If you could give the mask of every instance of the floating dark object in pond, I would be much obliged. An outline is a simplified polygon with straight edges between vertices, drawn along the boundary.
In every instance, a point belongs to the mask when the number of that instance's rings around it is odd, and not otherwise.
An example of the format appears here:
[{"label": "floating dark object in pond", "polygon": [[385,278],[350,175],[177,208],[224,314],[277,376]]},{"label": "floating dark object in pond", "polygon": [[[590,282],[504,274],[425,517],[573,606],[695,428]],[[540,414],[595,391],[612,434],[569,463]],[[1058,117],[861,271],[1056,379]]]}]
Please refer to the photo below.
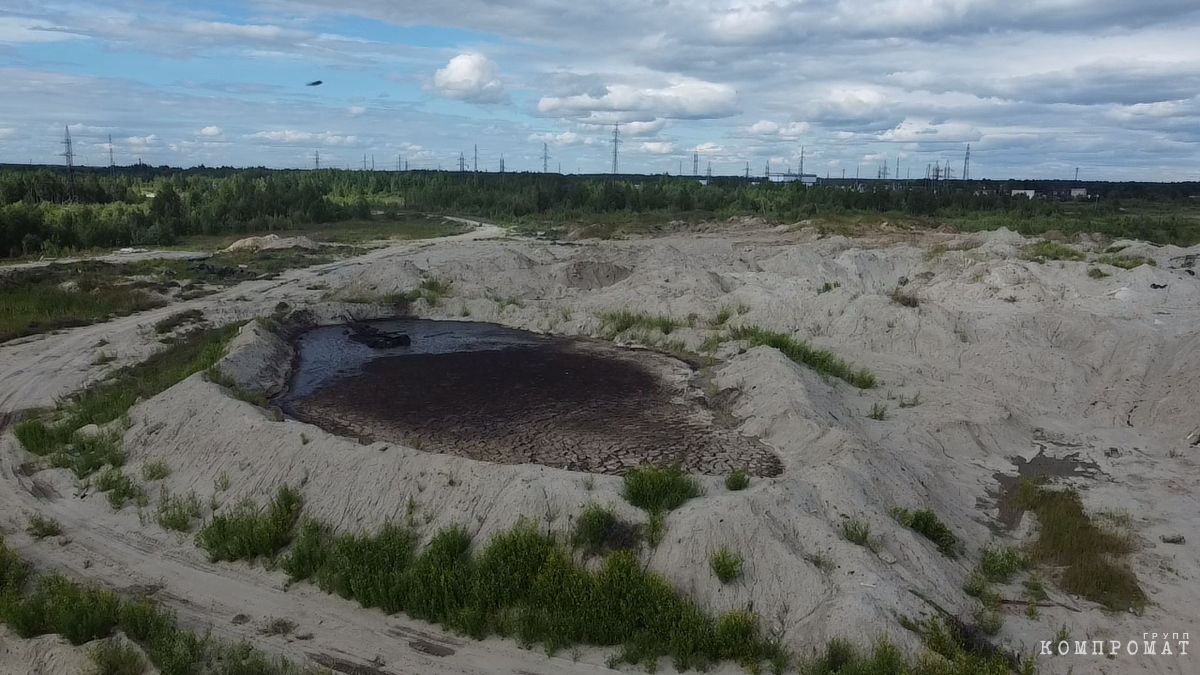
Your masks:
[{"label": "floating dark object in pond", "polygon": [[1163,289],[1167,288],[1168,284],[1159,284],[1151,283],[1150,286],[1151,288],[1156,290]]},{"label": "floating dark object in pond", "polygon": [[387,333],[365,323],[357,322],[349,322],[348,325],[353,332],[351,339],[374,349],[387,349],[411,345],[411,338],[405,333]]}]

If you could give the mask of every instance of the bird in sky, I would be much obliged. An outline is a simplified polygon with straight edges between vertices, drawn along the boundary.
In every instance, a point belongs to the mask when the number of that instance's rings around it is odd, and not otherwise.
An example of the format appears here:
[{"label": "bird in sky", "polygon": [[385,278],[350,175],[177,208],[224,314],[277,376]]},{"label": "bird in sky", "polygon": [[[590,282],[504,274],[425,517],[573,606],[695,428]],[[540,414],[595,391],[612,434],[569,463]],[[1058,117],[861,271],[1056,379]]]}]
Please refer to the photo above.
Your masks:
[{"label": "bird in sky", "polygon": [[312,87],[319,86],[324,83],[323,82],[322,80],[317,80],[315,81],[309,82],[306,86]]}]

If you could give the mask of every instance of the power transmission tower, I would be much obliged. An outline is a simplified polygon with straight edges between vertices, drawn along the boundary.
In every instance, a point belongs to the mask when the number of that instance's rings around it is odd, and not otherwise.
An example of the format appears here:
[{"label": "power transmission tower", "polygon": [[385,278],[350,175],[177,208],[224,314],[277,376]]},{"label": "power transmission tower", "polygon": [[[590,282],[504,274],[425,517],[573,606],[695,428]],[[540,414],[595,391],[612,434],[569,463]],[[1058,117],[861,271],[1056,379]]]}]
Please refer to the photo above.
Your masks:
[{"label": "power transmission tower", "polygon": [[504,174],[505,170],[505,160],[503,154],[501,154],[500,161],[500,173]]},{"label": "power transmission tower", "polygon": [[698,167],[698,152],[693,152],[693,176],[699,176]]},{"label": "power transmission tower", "polygon": [[805,149],[802,145],[800,160],[799,171],[801,178],[803,177],[804,169]]},{"label": "power transmission tower", "polygon": [[710,159],[707,164],[706,178],[711,180],[712,176],[712,164]]},{"label": "power transmission tower", "polygon": [[612,144],[613,145],[612,168],[612,173],[614,176],[618,174],[618,151],[620,140],[619,123],[614,125]]},{"label": "power transmission tower", "polygon": [[478,173],[478,149],[477,144],[474,147],[473,171]]},{"label": "power transmission tower", "polygon": [[1079,178],[1079,169],[1080,168],[1076,167],[1075,172],[1075,182],[1078,182]]},{"label": "power transmission tower", "polygon": [[371,171],[374,172],[375,170],[375,160],[373,155],[371,155]]},{"label": "power transmission tower", "polygon": [[319,171],[320,167],[320,159],[319,150],[316,150],[314,156],[314,169]]},{"label": "power transmission tower", "polygon": [[74,156],[72,140],[69,131],[69,127],[64,127],[65,133],[63,143],[64,151],[61,155],[65,158],[65,162],[68,178],[68,201],[74,202]]},{"label": "power transmission tower", "polygon": [[769,179],[770,175],[770,160],[768,160],[765,167],[764,173],[764,177]]},{"label": "power transmission tower", "polygon": [[108,146],[110,158],[110,176],[115,178],[115,164],[114,147],[112,142],[112,138],[111,133],[108,137]]},{"label": "power transmission tower", "polygon": [[464,153],[460,152],[459,165],[459,172],[465,172],[465,157]]},{"label": "power transmission tower", "polygon": [[964,166],[962,176],[962,180],[966,181],[970,179],[970,145],[968,143],[964,160]]},{"label": "power transmission tower", "polygon": [[367,157],[366,153],[364,153],[363,162],[363,171],[367,171]]},{"label": "power transmission tower", "polygon": [[745,178],[749,179],[750,175],[750,165],[748,161],[746,162],[745,171]]},{"label": "power transmission tower", "polygon": [[548,144],[544,142],[543,149],[543,173],[548,173],[548,163],[549,157],[548,148]]},{"label": "power transmission tower", "polygon": [[896,161],[896,167],[894,175],[894,179],[898,181],[900,178],[900,159],[899,154]]}]

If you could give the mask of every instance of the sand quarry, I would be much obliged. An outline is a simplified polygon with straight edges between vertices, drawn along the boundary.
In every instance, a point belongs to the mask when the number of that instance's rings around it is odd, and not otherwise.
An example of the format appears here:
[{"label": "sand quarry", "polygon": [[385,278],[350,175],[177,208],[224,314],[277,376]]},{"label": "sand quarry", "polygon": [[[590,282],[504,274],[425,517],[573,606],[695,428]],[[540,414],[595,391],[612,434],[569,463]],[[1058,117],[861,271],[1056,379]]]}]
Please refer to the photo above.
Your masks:
[{"label": "sand quarry", "polygon": [[[750,225],[705,233],[622,241],[557,243],[511,238],[494,226],[444,240],[391,244],[357,258],[242,284],[219,294],[102,324],[0,345],[0,528],[10,544],[38,566],[101,582],[129,594],[152,591],[185,625],[303,661],[336,659],[381,673],[601,673],[608,649],[550,656],[498,639],[475,642],[401,615],[385,616],[258,566],[210,563],[191,539],[140,521],[133,505],[114,513],[100,494],[84,490],[67,470],[22,471],[28,457],[6,423],[104,376],[98,342],[122,364],[137,362],[158,348],[153,323],[184,309],[200,309],[215,324],[269,315],[283,302],[324,322],[388,315],[387,308],[322,302],[327,289],[379,294],[407,291],[432,274],[452,286],[437,307],[418,299],[409,310],[420,318],[492,323],[557,336],[599,337],[604,313],[621,310],[699,320],[668,337],[700,352],[712,317],[730,307],[729,325],[753,325],[794,334],[876,374],[880,384],[866,391],[818,375],[770,348],[725,341],[704,373],[685,362],[654,352],[635,356],[688,416],[691,432],[709,427],[734,452],[765,449],[779,462],[740,492],[728,491],[717,469],[698,475],[706,493],[667,515],[665,541],[640,559],[711,611],[750,607],[795,651],[806,655],[838,635],[865,645],[886,634],[911,653],[920,647],[897,617],[928,617],[932,603],[967,617],[978,603],[961,590],[985,545],[1024,543],[1031,535],[1032,517],[1002,528],[997,500],[1003,478],[1053,457],[1087,469],[1061,479],[1078,486],[1088,511],[1126,514],[1138,546],[1129,561],[1150,601],[1143,613],[1112,612],[1046,584],[1050,599],[1031,620],[1020,605],[1008,607],[998,643],[1029,654],[1065,624],[1074,639],[1141,640],[1144,632],[1200,631],[1200,305],[1200,281],[1188,271],[1200,251],[1127,242],[1125,252],[1147,256],[1158,264],[1089,279],[1087,263],[1021,261],[1022,236],[1005,231],[982,234],[908,233],[883,230],[869,237],[822,236],[810,227],[756,228]],[[451,524],[464,525],[480,544],[525,516],[563,533],[588,503],[607,503],[632,522],[647,516],[621,499],[619,467],[499,463],[407,446],[402,437],[362,441],[287,417],[281,420],[196,375],[132,409],[124,442],[131,468],[161,459],[173,470],[163,483],[175,494],[194,491],[207,501],[219,476],[230,480],[220,502],[266,501],[281,483],[304,484],[305,512],[346,531],[375,530],[415,498],[426,537]],[[236,338],[221,368],[249,389],[275,396],[287,386],[294,355],[290,345],[253,322]],[[0,630],[0,674],[78,672],[84,653],[52,636],[22,641]],[[1038,666],[1050,673],[1200,673],[1197,646],[1187,656],[1042,658]],[[965,543],[966,554],[953,561],[889,515],[894,506],[933,509]],[[720,584],[707,566],[708,553],[721,543],[744,555],[743,575],[729,586]],[[878,553],[844,539],[842,521],[863,518],[880,537]],[[34,542],[23,531],[33,511],[59,519],[65,535]],[[310,640],[259,634],[260,622],[284,615]],[[920,307],[901,306],[888,297],[901,284]],[[889,405],[885,420],[868,417],[874,404]],[[828,573],[810,561],[817,556],[834,561]],[[1108,246],[1084,240],[1074,245],[1087,252]],[[1163,544],[1162,536],[1186,534],[1184,544]],[[920,406],[900,408],[897,400],[919,396]],[[742,672],[726,662],[716,672]]]}]

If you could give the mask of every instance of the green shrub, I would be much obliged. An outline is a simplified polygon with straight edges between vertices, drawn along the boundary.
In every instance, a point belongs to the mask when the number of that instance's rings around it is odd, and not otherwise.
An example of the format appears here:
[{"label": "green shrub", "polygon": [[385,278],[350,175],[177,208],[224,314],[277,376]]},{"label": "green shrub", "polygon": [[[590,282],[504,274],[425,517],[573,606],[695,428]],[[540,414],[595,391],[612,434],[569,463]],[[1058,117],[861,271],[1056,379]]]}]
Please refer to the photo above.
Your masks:
[{"label": "green shrub", "polygon": [[916,308],[920,306],[920,301],[918,297],[914,295],[901,290],[900,288],[896,288],[889,295],[890,299],[895,303],[908,308]]},{"label": "green shrub", "polygon": [[52,536],[57,536],[62,534],[62,528],[58,521],[52,518],[36,513],[29,517],[29,524],[26,529],[29,534],[36,539],[42,539]]},{"label": "green shrub", "polygon": [[155,333],[160,335],[172,332],[177,328],[186,324],[198,322],[204,320],[204,312],[198,309],[191,309],[171,315],[155,324]]},{"label": "green shrub", "polygon": [[147,482],[164,479],[170,474],[170,470],[167,464],[162,461],[146,462],[142,467],[142,474],[143,480]]},{"label": "green shrub", "polygon": [[614,337],[619,334],[634,328],[641,328],[660,331],[665,335],[669,334],[685,324],[666,316],[656,316],[623,310],[601,314],[601,331],[610,337]]},{"label": "green shrub", "polygon": [[873,420],[882,421],[886,418],[888,408],[887,405],[876,402],[873,405],[868,417]]},{"label": "green shrub", "polygon": [[133,480],[118,468],[113,467],[100,474],[96,482],[97,489],[107,494],[107,499],[114,510],[119,510],[130,500],[141,494],[141,489]]},{"label": "green shrub", "polygon": [[661,542],[665,534],[665,514],[661,511],[650,512],[646,528],[646,540],[651,548],[656,548]]},{"label": "green shrub", "polygon": [[1146,257],[1128,254],[1118,254],[1116,255],[1103,255],[1097,258],[1096,262],[1099,264],[1112,265],[1127,270],[1133,269],[1142,265],[1156,265],[1154,260]]},{"label": "green shrub", "polygon": [[835,289],[840,288],[840,282],[825,282],[822,287],[818,292],[818,295],[825,293],[830,292]]},{"label": "green shrub", "polygon": [[1086,257],[1083,253],[1065,244],[1051,241],[1045,241],[1037,244],[1029,245],[1022,248],[1021,255],[1023,259],[1040,263],[1044,263],[1048,260],[1081,261]]},{"label": "green shrub", "polygon": [[160,492],[160,499],[158,507],[157,522],[165,529],[181,532],[190,532],[192,520],[200,518],[202,512],[202,502],[193,490],[186,498],[179,496],[171,496],[164,486]]},{"label": "green shrub", "polygon": [[[23,585],[28,574],[28,565],[14,551],[9,550],[2,535],[0,535],[0,598],[9,593],[16,593]],[[4,619],[2,609],[5,603],[0,599],[0,619]]]},{"label": "green shrub", "polygon": [[589,504],[576,522],[572,532],[571,543],[574,547],[583,549],[585,555],[592,556],[603,552],[636,548],[640,540],[640,528],[618,518],[611,509],[595,504]]},{"label": "green shrub", "polygon": [[1026,566],[1026,557],[1018,547],[986,548],[982,551],[980,570],[990,582],[1008,583],[1014,575]]},{"label": "green shrub", "polygon": [[1101,279],[1111,276],[1099,268],[1090,268],[1087,273],[1090,278],[1095,279]]},{"label": "green shrub", "polygon": [[869,523],[857,518],[843,519],[843,533],[846,539],[856,544],[869,547],[871,540],[871,529]]},{"label": "green shrub", "polygon": [[757,326],[732,328],[731,338],[748,341],[751,346],[768,346],[778,350],[791,360],[809,367],[824,376],[839,378],[860,389],[868,389],[874,387],[876,382],[875,375],[865,368],[856,371],[845,361],[826,350],[815,349],[805,342],[794,338],[787,334],[769,331]]},{"label": "green shrub", "polygon": [[630,504],[652,512],[662,510],[669,511],[679,507],[690,498],[698,497],[701,493],[699,483],[678,465],[670,467],[660,467],[645,465],[624,474],[623,496]]},{"label": "green shrub", "polygon": [[726,477],[725,484],[727,488],[732,491],[739,491],[748,487],[750,482],[750,478],[744,470],[738,469]]},{"label": "green shrub", "polygon": [[470,553],[470,536],[461,527],[452,527],[441,531],[432,540],[409,570],[404,583],[406,590],[404,606],[407,613],[415,617],[437,623],[443,623],[461,611],[468,601],[473,575]]},{"label": "green shrub", "polygon": [[141,654],[135,647],[112,640],[97,642],[89,651],[89,659],[92,663],[92,669],[86,675],[140,675],[146,671],[147,666]]},{"label": "green shrub", "polygon": [[59,633],[73,644],[78,645],[108,636],[118,620],[119,600],[115,592],[95,586],[82,586],[56,573],[39,578],[32,596],[18,601],[17,605],[10,609],[8,619],[11,626],[21,637],[28,638],[47,633]]},{"label": "green shrub", "polygon": [[212,561],[255,560],[260,557],[272,557],[291,542],[293,530],[302,506],[301,495],[286,484],[281,486],[265,510],[259,508],[251,502],[244,502],[235,507],[232,512],[214,517],[198,534],[196,540],[198,546],[207,550]]},{"label": "green shrub", "polygon": [[722,584],[727,584],[740,576],[741,572],[742,557],[735,553],[731,552],[727,546],[722,545],[711,553],[709,559],[711,568]]},{"label": "green shrub", "polygon": [[926,509],[917,511],[912,514],[911,521],[908,527],[935,543],[942,554],[952,559],[956,557],[959,540],[948,527],[930,510]]}]

